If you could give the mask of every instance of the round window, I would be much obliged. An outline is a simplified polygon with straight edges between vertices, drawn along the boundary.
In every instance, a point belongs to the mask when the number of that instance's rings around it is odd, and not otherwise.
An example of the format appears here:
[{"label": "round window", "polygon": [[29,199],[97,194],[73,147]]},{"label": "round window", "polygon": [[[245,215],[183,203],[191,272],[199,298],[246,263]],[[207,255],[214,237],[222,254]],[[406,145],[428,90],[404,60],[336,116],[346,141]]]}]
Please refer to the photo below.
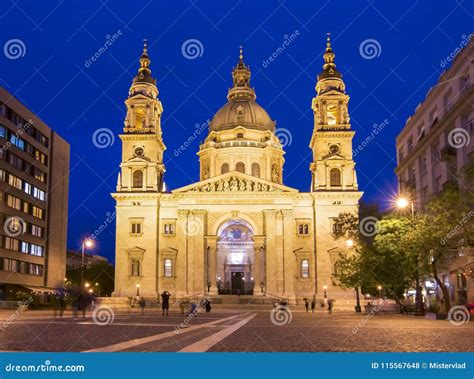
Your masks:
[{"label": "round window", "polygon": [[144,153],[144,149],[141,147],[136,147],[134,151],[135,155],[138,156],[142,156]]},{"label": "round window", "polygon": [[336,154],[340,152],[340,147],[337,145],[334,144],[329,146],[329,152],[332,154]]}]

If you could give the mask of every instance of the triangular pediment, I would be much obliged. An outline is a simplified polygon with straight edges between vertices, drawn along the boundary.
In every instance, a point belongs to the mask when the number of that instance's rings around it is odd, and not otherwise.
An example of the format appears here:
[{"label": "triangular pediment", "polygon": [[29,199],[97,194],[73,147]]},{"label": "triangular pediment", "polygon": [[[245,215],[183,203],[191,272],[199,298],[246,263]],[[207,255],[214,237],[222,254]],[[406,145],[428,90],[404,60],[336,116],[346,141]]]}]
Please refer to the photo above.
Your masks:
[{"label": "triangular pediment", "polygon": [[151,162],[150,158],[149,158],[145,156],[133,156],[126,162],[131,163],[136,163]]},{"label": "triangular pediment", "polygon": [[346,158],[339,154],[327,154],[327,155],[323,157],[323,159],[340,160],[346,160]]},{"label": "triangular pediment", "polygon": [[291,192],[295,193],[299,190],[279,184],[236,171],[226,173],[216,176],[209,179],[198,182],[173,190],[172,193],[201,192],[212,192],[233,193],[238,192],[242,193],[269,192]]}]

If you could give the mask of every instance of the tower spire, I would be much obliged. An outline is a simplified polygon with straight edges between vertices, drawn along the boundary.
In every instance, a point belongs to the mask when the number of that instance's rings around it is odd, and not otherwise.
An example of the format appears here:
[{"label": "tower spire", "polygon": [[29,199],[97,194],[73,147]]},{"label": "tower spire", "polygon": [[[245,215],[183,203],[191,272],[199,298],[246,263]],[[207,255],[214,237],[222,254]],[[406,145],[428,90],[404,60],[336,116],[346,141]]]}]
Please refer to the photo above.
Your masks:
[{"label": "tower spire", "polygon": [[250,98],[254,100],[256,97],[254,89],[250,87],[250,82],[251,72],[248,66],[244,64],[243,57],[243,46],[241,45],[239,49],[239,60],[232,72],[233,82],[233,88],[229,89],[228,98],[229,100],[236,97],[245,98]]},{"label": "tower spire", "polygon": [[139,67],[137,76],[133,79],[133,83],[137,83],[144,82],[156,85],[156,79],[152,77],[151,72],[150,65],[151,61],[148,55],[148,44],[147,39],[143,39],[143,48],[142,53],[139,59],[140,67]]}]

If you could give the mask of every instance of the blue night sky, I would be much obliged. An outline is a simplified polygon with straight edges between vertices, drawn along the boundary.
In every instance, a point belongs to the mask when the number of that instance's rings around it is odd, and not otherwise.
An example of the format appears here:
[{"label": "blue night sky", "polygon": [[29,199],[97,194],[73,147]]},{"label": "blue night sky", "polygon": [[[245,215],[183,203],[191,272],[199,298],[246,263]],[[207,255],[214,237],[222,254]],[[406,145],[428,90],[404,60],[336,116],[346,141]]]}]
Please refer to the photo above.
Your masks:
[{"label": "blue night sky", "polygon": [[[124,103],[132,78],[136,73],[143,39],[148,38],[152,72],[157,79],[164,112],[162,122],[165,142],[168,148],[165,157],[167,187],[173,189],[198,180],[198,139],[176,158],[174,151],[194,133],[195,125],[205,123],[225,102],[232,66],[237,62],[239,45],[243,43],[245,60],[252,70],[252,83],[257,93],[257,100],[277,122],[277,128],[287,129],[291,134],[291,143],[286,147],[285,184],[307,192],[310,185],[309,165],[311,158],[309,145],[313,124],[311,106],[316,78],[322,67],[326,33],[331,32],[337,67],[343,74],[350,100],[351,124],[355,132],[354,149],[372,132],[373,125],[388,121],[388,125],[356,157],[360,189],[365,190],[364,200],[386,206],[388,197],[396,191],[396,180],[393,171],[396,165],[395,137],[443,70],[441,62],[472,32],[474,5],[472,1],[251,1],[130,1],[48,2],[3,0],[0,5],[0,83],[71,144],[71,161],[68,247],[77,249],[82,238],[94,232],[114,209],[114,202],[110,195],[115,189],[121,155],[120,134],[125,116]],[[113,259],[115,234],[113,225],[99,236],[95,252]],[[113,130],[115,142],[107,148],[97,148],[92,141],[93,132],[100,128]],[[3,51],[4,44],[18,38],[25,46],[24,57],[9,59]],[[196,39],[202,46],[199,56],[188,60],[182,53],[183,42]],[[114,42],[93,62],[85,63],[115,34]],[[293,34],[292,42],[270,62],[264,62]],[[360,45],[364,43],[375,43],[375,56],[360,51]]]}]

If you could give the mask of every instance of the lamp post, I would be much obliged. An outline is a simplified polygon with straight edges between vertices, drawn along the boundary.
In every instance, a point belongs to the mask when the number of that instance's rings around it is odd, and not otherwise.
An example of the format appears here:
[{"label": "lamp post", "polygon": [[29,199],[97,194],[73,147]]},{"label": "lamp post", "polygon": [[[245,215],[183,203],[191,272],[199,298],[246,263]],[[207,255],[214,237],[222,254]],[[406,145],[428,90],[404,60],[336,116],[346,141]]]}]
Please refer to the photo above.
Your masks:
[{"label": "lamp post", "polygon": [[139,297],[140,295],[139,293],[140,285],[138,282],[136,285],[136,296]]},{"label": "lamp post", "polygon": [[328,298],[327,297],[327,285],[325,285],[323,286],[324,294],[324,299]]},{"label": "lamp post", "polygon": [[[415,316],[424,316],[425,312],[424,309],[420,283],[419,272],[419,258],[417,253],[415,256],[415,264],[416,268],[415,277],[416,295],[415,298]],[[415,228],[415,219],[414,206],[414,202],[404,197],[397,198],[396,204],[399,209],[403,209],[409,207],[411,210],[411,214],[412,228]]]},{"label": "lamp post", "polygon": [[88,248],[90,248],[94,245],[93,244],[92,240],[88,239],[87,239],[82,242],[81,267],[81,291],[83,291],[84,285],[84,260],[86,246]]},{"label": "lamp post", "polygon": [[382,286],[378,285],[377,287],[379,295],[380,300],[382,297]]}]

